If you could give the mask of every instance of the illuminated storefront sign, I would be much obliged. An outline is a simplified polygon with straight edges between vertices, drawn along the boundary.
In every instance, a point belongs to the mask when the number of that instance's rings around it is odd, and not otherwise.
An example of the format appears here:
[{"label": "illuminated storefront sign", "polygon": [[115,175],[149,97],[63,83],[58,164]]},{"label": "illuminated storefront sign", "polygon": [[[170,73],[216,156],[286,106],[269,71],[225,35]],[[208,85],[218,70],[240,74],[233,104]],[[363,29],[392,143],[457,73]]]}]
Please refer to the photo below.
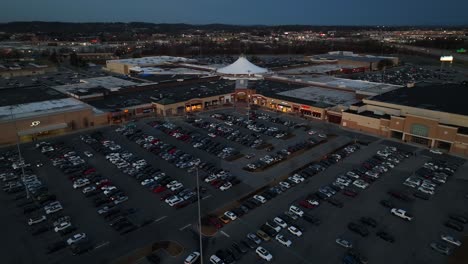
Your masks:
[{"label": "illuminated storefront sign", "polygon": [[35,121],[31,122],[31,126],[30,124],[31,127],[35,127],[39,125],[41,122],[39,121]]}]

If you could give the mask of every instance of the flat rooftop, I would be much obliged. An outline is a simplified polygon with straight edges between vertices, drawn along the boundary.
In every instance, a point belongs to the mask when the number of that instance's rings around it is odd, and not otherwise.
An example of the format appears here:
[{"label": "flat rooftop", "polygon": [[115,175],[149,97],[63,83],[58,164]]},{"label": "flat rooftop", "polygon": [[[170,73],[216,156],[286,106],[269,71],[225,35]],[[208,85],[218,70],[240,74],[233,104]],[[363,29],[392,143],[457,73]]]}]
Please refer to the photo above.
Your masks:
[{"label": "flat rooftop", "polygon": [[392,59],[393,57],[380,56],[368,55],[356,54],[352,52],[341,51],[337,51],[335,52],[330,52],[326,54],[323,54],[311,56],[313,59],[317,59],[338,60],[349,60],[367,62],[377,62],[384,59]]},{"label": "flat rooftop", "polygon": [[205,75],[209,74],[208,72],[189,68],[181,67],[142,67],[136,66],[129,69],[132,71],[139,72],[135,75],[141,76],[142,75],[159,75],[157,74],[166,75]]},{"label": "flat rooftop", "polygon": [[438,85],[420,85],[410,88],[402,88],[395,90],[369,98],[369,100],[413,107],[437,111],[463,115],[468,115],[467,99],[468,97],[468,86],[460,84],[440,84]]},{"label": "flat rooftop", "polygon": [[[340,105],[343,106],[348,106],[355,103],[359,101],[356,97],[354,93],[350,92],[313,86],[306,87],[277,93],[278,95],[298,100],[299,99],[302,104],[306,103],[307,104],[323,108],[328,107]],[[289,99],[283,98],[287,101]]]},{"label": "flat rooftop", "polygon": [[200,75],[192,75],[172,74],[135,74],[134,77],[145,80],[158,83],[168,82],[180,80],[188,80],[197,79],[203,76],[206,76],[206,74]]},{"label": "flat rooftop", "polygon": [[388,92],[402,87],[402,86],[383,83],[364,81],[360,80],[356,80],[341,78],[330,76],[303,75],[298,76],[286,75],[288,76],[283,76],[293,81],[302,82],[313,85],[317,86],[321,86],[339,89],[348,90],[352,90],[358,93],[366,94],[371,95],[375,95]]},{"label": "flat rooftop", "polygon": [[0,107],[0,121],[8,121],[12,119],[17,119],[26,118],[45,115],[52,114],[59,112],[68,111],[76,111],[85,109],[90,108],[90,106],[80,101],[73,98],[63,98],[65,99],[60,99],[44,101],[33,102],[18,104],[13,106],[4,106]]},{"label": "flat rooftop", "polygon": [[194,60],[182,57],[164,56],[152,56],[150,57],[134,58],[124,59],[112,60],[108,60],[107,63],[116,63],[127,64],[135,66],[149,66],[160,65],[168,63],[185,62],[190,62]]},{"label": "flat rooftop", "polygon": [[[212,78],[208,80],[201,79],[197,82],[192,82],[184,83],[184,81],[175,81],[163,83],[148,85],[155,87],[137,91],[131,91],[131,87],[126,91],[122,89],[121,93],[108,95],[101,99],[94,100],[87,102],[99,109],[104,110],[111,110],[118,109],[156,102],[165,105],[174,103],[187,101],[196,98],[202,98],[233,93],[235,89],[235,80],[221,79],[223,78],[214,79]],[[304,85],[289,83],[264,80],[248,81],[248,88],[255,89],[257,93],[264,94],[273,94],[298,88],[305,87]]]},{"label": "flat rooftop", "polygon": [[90,101],[88,103],[102,110],[112,110],[135,106],[143,104],[147,104],[153,102],[159,102],[162,104],[169,104],[186,101],[195,98],[202,98],[230,93],[234,91],[235,81],[220,79],[183,84],[183,82],[175,83],[170,86],[164,86],[154,85],[154,88],[138,91],[130,91],[119,94],[112,94],[101,99]]},{"label": "flat rooftop", "polygon": [[354,68],[356,67],[351,65],[335,64],[316,64],[318,65],[313,65],[302,67],[287,69],[278,71],[278,73],[283,74],[324,74],[330,72],[337,71],[343,68]]},{"label": "flat rooftop", "polygon": [[44,86],[38,85],[40,86],[26,86],[14,88],[8,88],[0,89],[0,107],[14,105],[45,101],[66,98],[67,96],[51,88]]},{"label": "flat rooftop", "polygon": [[248,87],[256,90],[256,93],[261,94],[267,95],[268,94],[274,94],[287,91],[296,89],[308,86],[306,85],[293,83],[291,82],[280,81],[264,80],[258,80],[256,81],[249,81],[248,83]]},{"label": "flat rooftop", "polygon": [[107,89],[112,90],[117,90],[122,87],[138,85],[135,82],[111,76],[106,76],[104,77],[98,77],[85,79],[81,79],[79,83],[55,86],[53,88],[61,92],[66,93],[72,93],[75,91],[84,91],[88,90],[92,88],[98,88],[98,87]]}]

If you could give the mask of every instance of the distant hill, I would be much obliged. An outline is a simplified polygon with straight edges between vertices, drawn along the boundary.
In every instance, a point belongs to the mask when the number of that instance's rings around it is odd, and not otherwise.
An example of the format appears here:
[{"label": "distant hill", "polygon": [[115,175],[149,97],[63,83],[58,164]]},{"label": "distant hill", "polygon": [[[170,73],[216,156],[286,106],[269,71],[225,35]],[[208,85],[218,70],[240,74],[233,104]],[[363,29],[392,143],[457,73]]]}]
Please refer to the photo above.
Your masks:
[{"label": "distant hill", "polygon": [[[109,32],[142,31],[149,33],[178,33],[186,31],[200,30],[213,31],[225,31],[232,32],[256,30],[287,31],[296,31],[309,30],[320,31],[341,30],[341,31],[365,29],[375,29],[375,27],[343,26],[323,26],[301,25],[283,25],[275,26],[255,25],[247,26],[220,24],[192,25],[190,24],[158,24],[141,22],[119,23],[79,23],[57,22],[49,22],[33,21],[31,22],[18,22],[0,23],[0,32],[15,33],[41,32],[44,33],[66,33],[71,34],[75,33],[90,34],[102,32]],[[392,29],[397,30],[410,27],[396,27]]]}]

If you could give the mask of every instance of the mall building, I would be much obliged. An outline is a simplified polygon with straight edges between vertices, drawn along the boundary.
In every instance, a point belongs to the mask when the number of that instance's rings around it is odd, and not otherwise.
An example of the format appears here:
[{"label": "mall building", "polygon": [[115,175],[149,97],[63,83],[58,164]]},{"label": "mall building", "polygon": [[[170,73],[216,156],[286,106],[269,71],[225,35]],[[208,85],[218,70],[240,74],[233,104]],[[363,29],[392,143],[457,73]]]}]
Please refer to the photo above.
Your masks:
[{"label": "mall building", "polygon": [[432,148],[436,148],[463,155],[468,155],[468,109],[465,104],[468,97],[468,86],[460,84],[441,84],[439,85],[420,85],[409,88],[403,88],[365,99],[343,112],[341,124],[344,127],[404,141],[418,144]]},{"label": "mall building", "polygon": [[44,137],[59,135],[82,129],[108,124],[108,119],[106,114],[74,98],[69,98],[62,94],[54,90],[47,87],[37,86],[31,86],[11,89],[0,89],[0,129],[2,133],[0,140],[1,145],[17,143],[18,138],[20,142],[25,142],[39,140]]}]

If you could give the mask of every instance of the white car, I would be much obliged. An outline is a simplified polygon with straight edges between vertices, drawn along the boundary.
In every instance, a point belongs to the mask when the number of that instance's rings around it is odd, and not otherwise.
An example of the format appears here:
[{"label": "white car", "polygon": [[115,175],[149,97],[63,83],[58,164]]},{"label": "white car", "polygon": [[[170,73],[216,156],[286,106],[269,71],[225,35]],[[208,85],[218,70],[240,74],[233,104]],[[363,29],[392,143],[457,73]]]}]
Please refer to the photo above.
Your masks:
[{"label": "white car", "polygon": [[440,155],[444,153],[443,152],[439,150],[435,149],[430,149],[430,152],[436,154]]},{"label": "white car", "polygon": [[288,180],[296,184],[298,184],[302,182],[303,181],[301,181],[298,179],[293,177],[289,177]]},{"label": "white car", "polygon": [[362,180],[358,179],[359,180],[355,180],[353,183],[353,185],[357,187],[362,189],[366,189],[369,185],[370,184]]},{"label": "white car", "polygon": [[114,190],[118,190],[117,189],[114,185],[114,188],[111,188],[107,189],[103,192],[106,196],[111,194]]},{"label": "white car", "polygon": [[402,209],[392,208],[391,211],[392,214],[397,216],[408,221],[411,221],[413,217],[413,216],[404,210]]},{"label": "white car", "polygon": [[265,204],[267,201],[267,199],[260,195],[254,195],[253,198],[263,204]]},{"label": "white car", "polygon": [[309,135],[313,135],[317,133],[316,131],[312,130],[311,129],[308,133]]},{"label": "white car", "polygon": [[82,191],[83,194],[89,193],[96,190],[96,187],[94,186],[90,186],[83,188]]},{"label": "white car", "polygon": [[327,135],[323,134],[318,134],[318,137],[323,138],[327,138]]},{"label": "white car", "polygon": [[209,133],[208,136],[214,138],[216,137],[216,134],[212,133]]},{"label": "white car", "polygon": [[266,224],[268,226],[272,228],[277,232],[280,232],[282,228],[280,227],[282,226],[280,226],[274,222],[267,221]]},{"label": "white car", "polygon": [[293,205],[291,205],[289,209],[289,211],[300,217],[302,217],[304,214],[304,212],[299,208]]},{"label": "white car", "polygon": [[217,176],[213,174],[214,175],[211,175],[204,179],[206,180],[203,180],[207,183],[209,183],[217,179],[218,178]]},{"label": "white car", "polygon": [[92,153],[89,151],[84,151],[84,155],[87,157],[93,157],[93,153]]},{"label": "white car", "polygon": [[200,257],[200,253],[195,251],[196,252],[193,252],[189,255],[188,255],[184,261],[184,264],[193,264],[197,262]]},{"label": "white car", "polygon": [[165,201],[168,205],[172,207],[172,206],[176,206],[175,205],[180,203],[184,201],[179,197],[177,196],[173,196],[168,198]]},{"label": "white car", "polygon": [[170,188],[171,191],[175,191],[180,189],[183,188],[183,184],[181,183],[177,183],[179,184],[174,185],[171,187]]},{"label": "white car", "polygon": [[275,217],[273,220],[274,222],[282,228],[286,228],[287,227],[287,223],[282,219],[278,217]]},{"label": "white car", "polygon": [[292,244],[292,242],[288,239],[282,235],[280,234],[279,234],[275,236],[275,239],[281,244],[287,247],[290,247]]},{"label": "white car", "polygon": [[461,246],[461,241],[457,239],[452,236],[448,235],[441,235],[441,239],[449,243],[457,246]]},{"label": "white car", "polygon": [[46,216],[42,215],[38,217],[30,218],[28,221],[28,225],[30,225],[30,226],[35,224],[40,223],[46,220]]},{"label": "white car", "polygon": [[69,222],[63,222],[59,224],[60,225],[55,226],[54,231],[57,232],[64,230],[70,227],[71,227],[71,223]]},{"label": "white car", "polygon": [[349,171],[345,174],[348,176],[352,178],[357,179],[359,178],[359,175],[358,175],[352,171]]},{"label": "white car", "polygon": [[273,257],[267,250],[262,247],[257,247],[255,251],[259,257],[260,257],[265,260],[269,262],[270,261],[274,258]]},{"label": "white car", "polygon": [[223,185],[221,185],[219,189],[222,191],[224,191],[229,189],[233,186],[232,185],[230,182],[228,182],[224,183]]},{"label": "white car", "polygon": [[63,210],[62,206],[61,205],[58,205],[50,207],[46,209],[45,210],[46,214],[52,214],[59,211]]},{"label": "white car", "polygon": [[118,198],[113,201],[115,205],[122,203],[128,200],[128,196],[119,196]]},{"label": "white car", "polygon": [[145,186],[150,184],[154,182],[155,180],[151,178],[149,178],[144,180],[141,182],[142,187],[143,186]]},{"label": "white car", "polygon": [[168,188],[170,188],[179,184],[179,182],[174,180],[174,181],[169,182],[166,186]]},{"label": "white car", "polygon": [[282,181],[278,183],[280,184],[279,185],[286,188],[287,189],[289,189],[291,186],[289,183]]},{"label": "white car", "polygon": [[294,235],[298,237],[301,237],[302,235],[302,231],[297,228],[294,226],[289,226],[288,229],[289,232]]},{"label": "white car", "polygon": [[341,238],[337,238],[335,242],[340,245],[346,248],[351,248],[353,247],[352,243],[346,240]]},{"label": "white car", "polygon": [[236,220],[237,219],[237,215],[231,211],[227,211],[223,214],[230,219],[232,221]]},{"label": "white car", "polygon": [[90,184],[90,181],[87,179],[77,179],[73,184],[73,188],[76,189],[83,187]]},{"label": "white car", "polygon": [[434,193],[434,190],[428,189],[430,188],[422,187],[422,186],[418,188],[418,191],[422,192],[427,194],[434,195],[435,191]]},{"label": "white car", "polygon": [[71,245],[85,238],[86,238],[86,234],[84,233],[79,233],[74,235],[68,239],[67,240],[67,244],[70,245]]}]

